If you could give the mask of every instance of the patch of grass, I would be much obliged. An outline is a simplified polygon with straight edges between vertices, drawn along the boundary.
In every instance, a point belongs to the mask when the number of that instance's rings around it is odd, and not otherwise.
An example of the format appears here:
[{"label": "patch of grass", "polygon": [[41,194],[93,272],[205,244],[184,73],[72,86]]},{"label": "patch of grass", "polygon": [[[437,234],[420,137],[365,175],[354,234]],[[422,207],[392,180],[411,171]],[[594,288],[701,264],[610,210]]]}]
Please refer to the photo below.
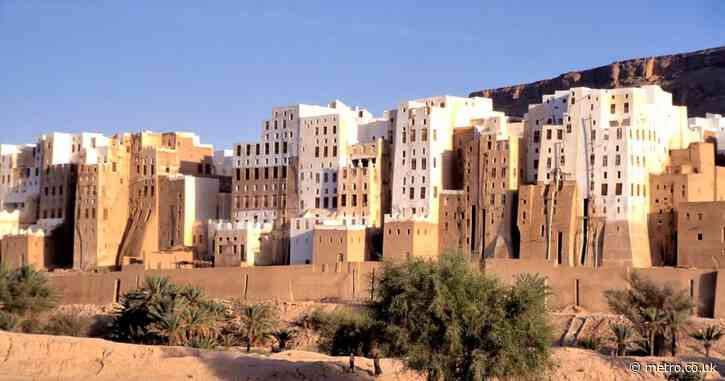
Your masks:
[{"label": "patch of grass", "polygon": [[586,337],[582,338],[577,341],[577,347],[590,350],[596,351],[600,351],[603,346],[603,340],[599,337],[593,336],[589,336],[591,337]]}]

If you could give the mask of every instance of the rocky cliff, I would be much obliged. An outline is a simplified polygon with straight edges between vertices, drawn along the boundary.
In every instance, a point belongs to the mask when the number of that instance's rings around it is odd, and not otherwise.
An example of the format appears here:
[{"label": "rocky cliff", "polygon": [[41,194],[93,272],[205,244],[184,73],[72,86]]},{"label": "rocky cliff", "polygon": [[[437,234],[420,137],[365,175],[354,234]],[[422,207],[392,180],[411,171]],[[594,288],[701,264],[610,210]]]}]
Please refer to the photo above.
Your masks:
[{"label": "rocky cliff", "polygon": [[492,98],[495,110],[502,111],[511,116],[523,116],[530,104],[540,103],[542,94],[550,94],[555,91],[575,87],[610,88],[639,86],[650,84],[658,84],[665,90],[673,94],[675,104],[688,106],[688,116],[703,116],[706,112],[725,114],[725,46],[686,53],[646,58],[631,59],[592,69],[566,73],[554,78],[530,83],[472,92],[470,96],[483,96]]}]

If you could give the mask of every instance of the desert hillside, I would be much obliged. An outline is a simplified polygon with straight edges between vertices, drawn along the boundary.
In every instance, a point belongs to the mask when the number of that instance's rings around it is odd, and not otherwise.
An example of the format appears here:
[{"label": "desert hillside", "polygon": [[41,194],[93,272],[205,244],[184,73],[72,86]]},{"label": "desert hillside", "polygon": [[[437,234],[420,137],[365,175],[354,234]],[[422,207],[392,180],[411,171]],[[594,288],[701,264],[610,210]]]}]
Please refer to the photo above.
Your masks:
[{"label": "desert hillside", "polygon": [[483,96],[493,98],[494,108],[512,116],[523,116],[529,104],[540,103],[542,95],[572,87],[613,88],[658,84],[665,90],[673,94],[675,104],[688,106],[688,116],[702,116],[706,113],[725,113],[725,46],[692,52],[626,60],[587,70],[569,72],[550,79],[493,89],[487,89],[473,92],[470,96]]}]

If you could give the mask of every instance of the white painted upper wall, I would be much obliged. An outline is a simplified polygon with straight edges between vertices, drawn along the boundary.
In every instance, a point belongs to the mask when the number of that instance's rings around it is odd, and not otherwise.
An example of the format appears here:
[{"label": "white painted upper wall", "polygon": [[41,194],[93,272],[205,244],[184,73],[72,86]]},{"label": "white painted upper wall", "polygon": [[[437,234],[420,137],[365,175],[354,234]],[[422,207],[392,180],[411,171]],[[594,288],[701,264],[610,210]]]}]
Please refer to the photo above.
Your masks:
[{"label": "white painted upper wall", "polygon": [[714,134],[717,136],[717,150],[720,154],[725,152],[725,117],[719,114],[707,113],[705,118],[699,117],[688,118],[688,122],[689,128],[695,132],[704,141],[704,135],[706,132]]},{"label": "white painted upper wall", "polygon": [[184,178],[184,212],[184,245],[189,246],[193,246],[193,227],[196,223],[208,221],[216,216],[217,198],[219,187],[219,180],[215,178],[198,177],[185,175]]},{"label": "white painted upper wall", "polygon": [[692,141],[698,141],[698,137],[687,125],[686,108],[672,105],[672,96],[657,86],[645,86],[640,88],[603,89],[573,88],[566,93],[558,92],[558,97],[545,97],[542,104],[531,107],[526,116],[526,137],[527,159],[525,176],[529,182],[536,181],[546,183],[551,182],[557,167],[563,172],[565,178],[576,180],[581,196],[590,199],[594,216],[604,216],[609,220],[630,220],[645,221],[649,206],[647,189],[650,174],[660,174],[669,160],[669,150],[687,147]]},{"label": "white painted upper wall", "polygon": [[422,217],[432,221],[437,221],[439,201],[439,194],[443,189],[443,179],[444,171],[449,171],[453,145],[453,133],[455,128],[470,127],[474,121],[493,115],[493,106],[490,98],[469,98],[445,96],[434,97],[404,102],[399,105],[394,131],[392,202],[392,213],[388,218],[401,218]]}]

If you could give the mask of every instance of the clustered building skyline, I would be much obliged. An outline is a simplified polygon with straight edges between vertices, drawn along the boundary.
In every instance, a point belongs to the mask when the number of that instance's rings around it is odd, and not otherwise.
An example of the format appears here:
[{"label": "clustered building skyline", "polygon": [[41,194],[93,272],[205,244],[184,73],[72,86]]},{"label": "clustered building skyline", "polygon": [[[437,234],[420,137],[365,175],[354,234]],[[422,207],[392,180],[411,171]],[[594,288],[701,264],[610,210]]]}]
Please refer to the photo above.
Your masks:
[{"label": "clustered building skyline", "polygon": [[460,251],[481,262],[488,258],[538,259],[564,266],[668,266],[718,268],[725,266],[725,169],[717,165],[719,153],[725,154],[725,118],[715,114],[687,119],[687,107],[673,105],[672,96],[657,86],[604,89],[574,88],[543,96],[540,104],[531,104],[524,118],[513,118],[495,110],[491,98],[442,96],[406,101],[376,117],[364,108],[349,107],[337,99],[326,106],[300,104],[273,108],[269,119],[262,121],[260,138],[218,151],[202,143],[196,134],[181,132],[120,133],[110,137],[92,133],[42,135],[35,144],[0,146],[0,261],[12,267],[29,263],[43,269],[71,268],[80,270],[115,269],[136,265],[148,269],[341,263],[416,257],[433,258],[446,251]]}]

